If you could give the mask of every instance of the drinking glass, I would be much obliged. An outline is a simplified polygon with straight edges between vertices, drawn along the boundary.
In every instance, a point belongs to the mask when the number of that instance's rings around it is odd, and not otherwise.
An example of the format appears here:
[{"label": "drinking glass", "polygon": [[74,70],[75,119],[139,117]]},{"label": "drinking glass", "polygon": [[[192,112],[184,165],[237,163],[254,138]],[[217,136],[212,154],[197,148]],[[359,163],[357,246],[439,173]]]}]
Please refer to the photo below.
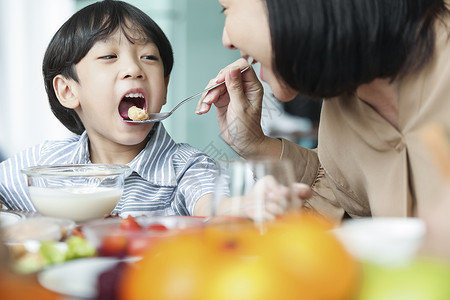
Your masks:
[{"label": "drinking glass", "polygon": [[[292,186],[294,182],[294,173],[292,164],[288,160],[284,160],[268,158],[257,158],[248,160],[236,160],[221,162],[218,175],[216,181],[211,213],[215,219],[230,222],[241,220],[251,220],[255,225],[259,227],[269,220],[273,220],[278,216],[300,208],[302,203],[293,191]],[[217,218],[225,216],[227,218]]]}]

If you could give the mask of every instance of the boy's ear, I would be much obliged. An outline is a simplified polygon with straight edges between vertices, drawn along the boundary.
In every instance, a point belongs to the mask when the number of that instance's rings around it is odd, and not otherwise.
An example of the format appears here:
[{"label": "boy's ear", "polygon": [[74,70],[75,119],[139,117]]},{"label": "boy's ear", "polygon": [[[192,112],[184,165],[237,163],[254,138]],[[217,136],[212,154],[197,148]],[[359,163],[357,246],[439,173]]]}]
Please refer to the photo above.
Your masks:
[{"label": "boy's ear", "polygon": [[166,76],[168,77],[165,77],[164,82],[165,80],[166,94],[164,98],[164,103],[163,101],[162,105],[165,105],[167,101],[167,90],[169,82],[170,76]]},{"label": "boy's ear", "polygon": [[53,87],[56,95],[58,99],[62,106],[73,109],[79,106],[80,103],[79,103],[78,99],[72,90],[73,80],[70,80],[63,76],[64,75],[58,74],[53,80]]}]

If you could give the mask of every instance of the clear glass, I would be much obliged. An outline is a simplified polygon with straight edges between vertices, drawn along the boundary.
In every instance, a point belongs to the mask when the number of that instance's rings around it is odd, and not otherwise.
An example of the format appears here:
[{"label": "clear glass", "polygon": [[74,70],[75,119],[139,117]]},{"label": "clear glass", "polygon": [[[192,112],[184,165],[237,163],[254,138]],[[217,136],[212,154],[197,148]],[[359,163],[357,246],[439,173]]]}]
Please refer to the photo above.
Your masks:
[{"label": "clear glass", "polygon": [[100,218],[107,214],[111,213],[121,198],[123,190],[125,177],[130,170],[129,166],[123,165],[91,164],[84,165],[69,165],[37,166],[24,169],[21,171],[27,175],[29,192],[31,200],[40,214],[53,217],[66,218],[79,222]]},{"label": "clear glass", "polygon": [[[211,212],[215,219],[228,222],[232,222],[240,220],[251,220],[257,227],[261,227],[266,221],[275,219],[278,216],[301,208],[301,201],[294,192],[292,186],[294,182],[294,174],[292,164],[287,160],[283,160],[267,158],[259,158],[248,160],[234,160],[221,163],[219,173],[217,177],[212,205]],[[226,216],[229,218],[216,218],[219,216]]]}]

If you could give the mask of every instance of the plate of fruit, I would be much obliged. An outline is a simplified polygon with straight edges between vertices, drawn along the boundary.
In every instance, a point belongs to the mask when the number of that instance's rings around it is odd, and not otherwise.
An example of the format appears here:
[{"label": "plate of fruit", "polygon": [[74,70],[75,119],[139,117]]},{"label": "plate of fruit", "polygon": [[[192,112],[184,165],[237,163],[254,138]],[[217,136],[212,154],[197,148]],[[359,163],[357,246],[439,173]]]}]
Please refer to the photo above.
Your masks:
[{"label": "plate of fruit", "polygon": [[205,227],[205,219],[196,217],[184,216],[139,216],[137,217],[129,216],[125,218],[109,218],[85,223],[82,227],[82,232],[84,236],[90,243],[96,247],[98,256],[115,257],[130,257],[141,256],[143,252],[155,243],[163,239],[185,232],[200,230]]}]

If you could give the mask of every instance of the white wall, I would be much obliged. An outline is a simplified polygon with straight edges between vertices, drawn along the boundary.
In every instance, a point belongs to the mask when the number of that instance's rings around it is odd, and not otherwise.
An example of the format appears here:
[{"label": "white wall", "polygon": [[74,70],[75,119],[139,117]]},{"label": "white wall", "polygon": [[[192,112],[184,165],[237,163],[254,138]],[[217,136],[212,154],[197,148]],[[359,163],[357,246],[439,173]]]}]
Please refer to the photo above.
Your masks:
[{"label": "white wall", "polygon": [[44,87],[41,69],[43,56],[47,45],[51,37],[67,17],[71,15],[75,7],[74,0],[41,0],[37,1],[27,0],[0,0],[0,89],[1,93],[0,102],[0,148],[4,155],[8,156],[27,147],[41,142],[46,139],[54,139],[67,137],[70,133],[59,122],[50,111]]}]

